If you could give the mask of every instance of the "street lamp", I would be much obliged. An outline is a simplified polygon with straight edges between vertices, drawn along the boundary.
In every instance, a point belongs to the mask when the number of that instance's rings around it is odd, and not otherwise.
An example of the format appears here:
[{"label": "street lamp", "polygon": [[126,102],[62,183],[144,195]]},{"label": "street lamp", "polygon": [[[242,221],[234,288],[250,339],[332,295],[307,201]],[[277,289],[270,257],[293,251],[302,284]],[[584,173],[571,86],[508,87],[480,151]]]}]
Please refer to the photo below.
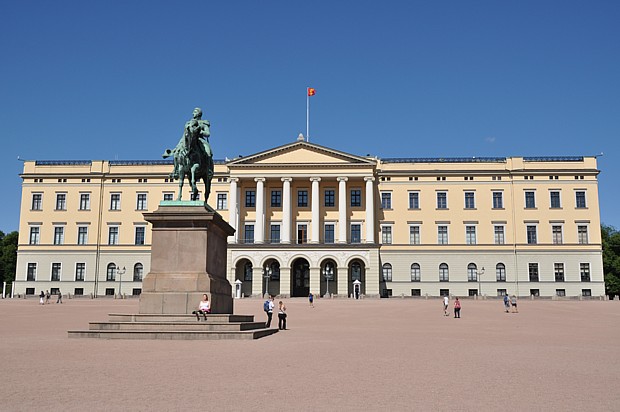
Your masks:
[{"label": "street lamp", "polygon": [[269,290],[268,288],[269,284],[269,280],[271,276],[272,272],[272,268],[270,266],[266,266],[264,269],[264,273],[263,277],[265,278],[266,284],[265,291],[265,295],[264,293],[265,298],[269,298]]},{"label": "street lamp", "polygon": [[329,262],[325,264],[323,271],[323,276],[325,277],[326,281],[326,294],[323,296],[328,298],[331,296],[329,290],[329,279],[333,279],[333,275],[334,271],[333,264]]},{"label": "street lamp", "polygon": [[122,276],[126,271],[125,267],[124,267],[121,269],[117,268],[116,270],[118,275],[119,275],[119,297],[122,298]]},{"label": "street lamp", "polygon": [[480,277],[484,274],[485,270],[484,265],[479,272],[477,276],[478,280],[478,295],[481,296],[481,282]]}]

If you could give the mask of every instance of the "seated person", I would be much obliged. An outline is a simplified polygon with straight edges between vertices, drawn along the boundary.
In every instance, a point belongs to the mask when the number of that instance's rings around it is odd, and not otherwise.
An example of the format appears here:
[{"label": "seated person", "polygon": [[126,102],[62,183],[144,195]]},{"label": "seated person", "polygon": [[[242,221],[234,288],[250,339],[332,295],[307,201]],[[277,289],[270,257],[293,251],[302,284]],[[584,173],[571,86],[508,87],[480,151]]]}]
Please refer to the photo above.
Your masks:
[{"label": "seated person", "polygon": [[210,303],[207,294],[203,294],[203,298],[200,302],[198,308],[198,310],[192,312],[192,314],[195,314],[198,321],[200,320],[199,315],[203,315],[205,322],[207,319],[206,315],[211,312],[210,307]]}]

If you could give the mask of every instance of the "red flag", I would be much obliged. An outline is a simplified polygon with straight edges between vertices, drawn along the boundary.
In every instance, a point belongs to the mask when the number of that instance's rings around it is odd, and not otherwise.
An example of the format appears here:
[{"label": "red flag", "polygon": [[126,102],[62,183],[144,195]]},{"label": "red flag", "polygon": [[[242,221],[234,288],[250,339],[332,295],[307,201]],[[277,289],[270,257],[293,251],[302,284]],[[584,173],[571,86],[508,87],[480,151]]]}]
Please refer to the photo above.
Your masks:
[{"label": "red flag", "polygon": [[308,96],[312,96],[316,94],[316,92],[314,88],[308,88],[307,90]]}]

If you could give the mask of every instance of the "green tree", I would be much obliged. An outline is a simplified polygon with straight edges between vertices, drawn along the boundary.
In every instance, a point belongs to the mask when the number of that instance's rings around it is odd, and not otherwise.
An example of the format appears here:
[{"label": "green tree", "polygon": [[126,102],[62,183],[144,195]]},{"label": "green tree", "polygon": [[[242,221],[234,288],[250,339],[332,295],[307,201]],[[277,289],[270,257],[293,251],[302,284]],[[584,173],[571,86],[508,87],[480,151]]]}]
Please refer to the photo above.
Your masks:
[{"label": "green tree", "polygon": [[602,225],[601,228],[603,255],[603,267],[605,279],[606,291],[607,295],[616,295],[620,294],[620,232],[612,226]]},{"label": "green tree", "polygon": [[17,230],[6,235],[0,230],[0,282],[6,281],[7,282],[12,282],[15,278],[17,258],[18,234]]}]

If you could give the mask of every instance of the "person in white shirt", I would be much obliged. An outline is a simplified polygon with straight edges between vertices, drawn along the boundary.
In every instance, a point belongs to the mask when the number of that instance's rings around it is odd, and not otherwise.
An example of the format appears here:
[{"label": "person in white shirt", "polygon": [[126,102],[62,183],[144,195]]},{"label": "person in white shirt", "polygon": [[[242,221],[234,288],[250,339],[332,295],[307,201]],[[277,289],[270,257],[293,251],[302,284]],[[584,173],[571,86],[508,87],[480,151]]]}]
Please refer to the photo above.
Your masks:
[{"label": "person in white shirt", "polygon": [[448,307],[449,309],[449,300],[448,296],[444,296],[443,301],[444,312],[444,316],[449,316]]},{"label": "person in white shirt", "polygon": [[210,307],[210,303],[207,294],[203,294],[203,298],[200,302],[198,306],[198,310],[191,312],[196,315],[197,320],[200,321],[200,315],[203,315],[205,322],[207,319],[207,314],[211,312]]}]

